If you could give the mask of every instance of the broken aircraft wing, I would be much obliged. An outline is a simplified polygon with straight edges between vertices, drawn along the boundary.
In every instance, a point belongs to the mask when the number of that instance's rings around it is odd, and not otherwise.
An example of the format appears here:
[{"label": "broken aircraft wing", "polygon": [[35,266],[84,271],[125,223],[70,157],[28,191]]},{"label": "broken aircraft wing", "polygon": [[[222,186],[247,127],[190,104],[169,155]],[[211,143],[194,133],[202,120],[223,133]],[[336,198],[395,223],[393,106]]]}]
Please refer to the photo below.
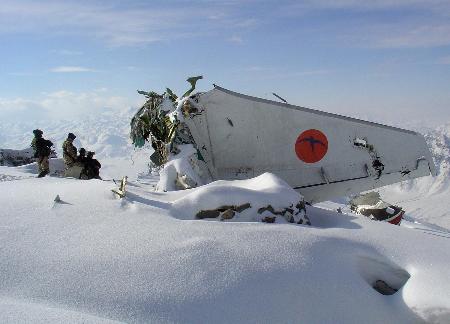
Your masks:
[{"label": "broken aircraft wing", "polygon": [[254,177],[266,172],[272,172],[283,179],[302,194],[308,202],[315,203],[335,197],[364,191],[394,183],[431,174],[435,175],[435,166],[424,138],[421,134],[411,131],[306,108],[244,95],[217,86],[210,91],[190,96],[200,110],[184,119],[208,167],[213,179],[240,179]]}]

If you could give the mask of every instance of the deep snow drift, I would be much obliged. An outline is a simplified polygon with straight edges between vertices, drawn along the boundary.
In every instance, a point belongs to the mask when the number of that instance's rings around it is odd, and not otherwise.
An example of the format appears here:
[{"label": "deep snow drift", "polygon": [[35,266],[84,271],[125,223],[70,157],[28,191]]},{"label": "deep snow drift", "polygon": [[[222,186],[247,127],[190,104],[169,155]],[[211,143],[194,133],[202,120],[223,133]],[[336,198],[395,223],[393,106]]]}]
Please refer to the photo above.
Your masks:
[{"label": "deep snow drift", "polygon": [[[223,183],[219,192],[201,187],[181,192],[163,193],[150,192],[156,179],[129,182],[127,198],[119,199],[110,190],[116,186],[110,181],[65,179],[56,177],[34,178],[29,166],[14,168],[0,167],[0,173],[12,177],[0,183],[0,237],[1,241],[0,262],[0,322],[13,323],[25,322],[58,323],[64,321],[95,323],[112,320],[124,322],[199,323],[262,323],[322,322],[345,323],[417,323],[422,321],[447,323],[450,316],[450,267],[450,233],[406,222],[407,228],[369,220],[363,217],[326,210],[327,206],[306,208],[313,226],[290,224],[269,224],[257,222],[231,222],[193,220],[193,205],[204,206],[230,196],[252,199],[259,196],[257,180],[244,183],[249,192],[243,192],[235,182]],[[274,176],[266,176],[267,186],[273,188],[270,194],[281,199],[298,194],[282,185]],[[376,280],[382,280],[398,291],[394,295],[384,296],[371,287]],[[58,194],[62,202],[53,201]]]}]

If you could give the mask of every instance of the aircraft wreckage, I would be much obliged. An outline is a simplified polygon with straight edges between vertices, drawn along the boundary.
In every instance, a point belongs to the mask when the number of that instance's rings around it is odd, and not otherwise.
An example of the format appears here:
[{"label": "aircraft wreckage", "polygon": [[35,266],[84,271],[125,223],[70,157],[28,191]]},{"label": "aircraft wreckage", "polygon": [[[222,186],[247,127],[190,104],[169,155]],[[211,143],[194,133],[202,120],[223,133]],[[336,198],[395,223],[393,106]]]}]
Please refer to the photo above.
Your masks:
[{"label": "aircraft wreckage", "polygon": [[[302,194],[307,202],[314,203],[327,200],[333,197],[349,195],[406,180],[436,174],[435,166],[424,138],[421,134],[408,130],[293,105],[287,103],[263,99],[234,92],[215,85],[211,91],[191,94],[199,77],[188,79],[192,86],[180,99],[169,89],[163,94],[139,91],[148,99],[131,121],[131,138],[137,147],[143,146],[146,141],[150,142],[155,151],[150,158],[154,166],[164,166],[164,171],[172,173],[171,183],[161,184],[159,190],[173,190],[193,187],[217,180],[248,179],[270,171]],[[178,156],[188,161],[175,163]],[[183,150],[187,143],[192,145],[189,151]]]}]

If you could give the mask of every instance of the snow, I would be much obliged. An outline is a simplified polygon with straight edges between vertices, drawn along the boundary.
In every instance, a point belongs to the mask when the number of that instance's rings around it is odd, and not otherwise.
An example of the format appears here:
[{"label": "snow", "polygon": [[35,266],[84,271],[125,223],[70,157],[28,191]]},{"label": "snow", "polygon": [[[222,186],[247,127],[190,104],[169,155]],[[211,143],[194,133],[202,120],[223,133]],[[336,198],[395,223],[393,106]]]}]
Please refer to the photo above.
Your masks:
[{"label": "snow", "polygon": [[[302,197],[270,173],[248,180],[215,182],[195,189],[172,192],[154,192],[159,177],[145,173],[151,148],[135,152],[128,139],[128,117],[131,112],[106,113],[84,121],[38,125],[18,124],[8,128],[0,126],[0,147],[23,149],[29,145],[32,129],[39,127],[57,146],[57,152],[67,132],[72,131],[78,136],[75,144],[94,151],[102,164],[101,174],[104,180],[84,181],[54,176],[37,179],[35,164],[19,167],[0,167],[0,323],[114,323],[423,323],[450,323],[450,232],[440,226],[449,227],[447,178],[443,177],[447,155],[444,140],[441,148],[440,175],[434,179],[424,179],[383,189],[381,197],[391,204],[402,197],[407,219],[399,227],[350,213],[345,197],[306,208],[312,226],[282,223],[270,224],[259,222],[255,210],[263,204],[272,204],[275,209],[297,202]],[[248,202],[255,206],[230,222],[195,220],[197,210]],[[129,175],[126,198],[120,199],[110,190],[118,186],[111,180],[120,178]],[[389,297],[372,289],[375,280],[382,280],[398,291]],[[61,159],[51,159],[50,169],[54,171],[62,167]],[[334,211],[341,207],[343,214]]]},{"label": "snow", "polygon": [[[174,201],[171,210],[174,217],[181,219],[192,219],[200,210],[214,210],[221,206],[240,206],[249,203],[251,207],[243,211],[234,219],[240,221],[260,221],[266,215],[257,213],[259,208],[263,208],[269,205],[276,210],[280,210],[290,207],[294,209],[297,204],[304,198],[283,181],[271,173],[266,173],[262,175],[248,180],[224,181],[216,181],[207,185],[187,191],[182,197]],[[283,217],[277,217],[277,222],[285,222]]]},{"label": "snow", "polygon": [[160,173],[160,178],[156,188],[157,191],[173,191],[177,190],[176,185],[175,185],[178,175],[184,176],[190,179],[195,182],[195,185],[202,185],[203,182],[196,171],[195,172],[193,166],[195,162],[193,162],[194,157],[192,157],[198,153],[191,143],[186,145],[179,145],[178,147],[180,151],[177,155],[173,156],[172,153],[169,157],[169,161],[165,163],[163,168]]},{"label": "snow", "polygon": [[439,127],[433,130],[423,130],[437,167],[438,173],[436,177],[426,177],[408,181],[395,185],[383,188],[380,191],[382,198],[390,203],[399,205],[408,211],[408,214],[417,220],[423,223],[431,223],[450,230],[450,135],[450,123]]},{"label": "snow", "polygon": [[[445,324],[450,316],[449,276],[449,233],[417,228],[406,228],[369,220],[355,215],[339,214],[320,207],[307,207],[313,226],[251,222],[212,222],[193,220],[196,203],[206,208],[231,197],[232,202],[277,199],[269,194],[279,195],[279,201],[290,201],[299,198],[284,187],[282,181],[271,175],[242,182],[212,182],[210,189],[202,188],[172,193],[151,192],[151,185],[136,181],[129,184],[127,197],[119,200],[110,190],[116,186],[110,181],[65,179],[56,177],[30,178],[23,168],[0,167],[0,174],[22,175],[23,179],[1,182],[0,236],[2,241],[0,253],[1,305],[9,311],[0,315],[0,322],[19,323],[35,317],[42,321],[62,318],[82,322],[82,315],[96,323],[96,318],[128,322],[198,323],[203,322],[337,322],[344,323],[415,322],[435,320]],[[375,279],[381,279],[400,289],[394,296],[382,296],[371,287]],[[53,201],[58,194],[62,203]]]}]

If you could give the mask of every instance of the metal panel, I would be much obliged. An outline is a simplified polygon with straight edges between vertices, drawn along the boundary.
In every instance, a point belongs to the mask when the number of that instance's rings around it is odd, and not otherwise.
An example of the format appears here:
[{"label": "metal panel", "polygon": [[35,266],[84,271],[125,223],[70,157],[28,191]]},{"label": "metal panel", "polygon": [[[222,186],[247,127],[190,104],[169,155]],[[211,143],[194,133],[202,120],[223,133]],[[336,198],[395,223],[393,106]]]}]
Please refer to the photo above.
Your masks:
[{"label": "metal panel", "polygon": [[[216,86],[216,88],[198,96],[198,102],[204,111],[201,115],[192,117],[187,123],[197,144],[207,147],[211,163],[207,164],[213,169],[215,179],[237,179],[255,176],[265,172],[271,172],[279,176],[292,186],[302,192],[307,200],[316,202],[352,192],[357,192],[412,178],[435,173],[435,167],[423,136],[415,132],[398,128],[305,108],[239,94]],[[308,163],[301,159],[296,152],[296,142],[309,141],[313,153],[315,142],[326,147],[311,136],[302,139],[299,135],[311,130],[319,130],[328,143],[326,153],[319,161]],[[376,155],[384,165],[384,169],[379,180],[377,170],[372,166]],[[417,163],[421,158],[426,163]],[[367,147],[360,146],[366,142]]]}]

